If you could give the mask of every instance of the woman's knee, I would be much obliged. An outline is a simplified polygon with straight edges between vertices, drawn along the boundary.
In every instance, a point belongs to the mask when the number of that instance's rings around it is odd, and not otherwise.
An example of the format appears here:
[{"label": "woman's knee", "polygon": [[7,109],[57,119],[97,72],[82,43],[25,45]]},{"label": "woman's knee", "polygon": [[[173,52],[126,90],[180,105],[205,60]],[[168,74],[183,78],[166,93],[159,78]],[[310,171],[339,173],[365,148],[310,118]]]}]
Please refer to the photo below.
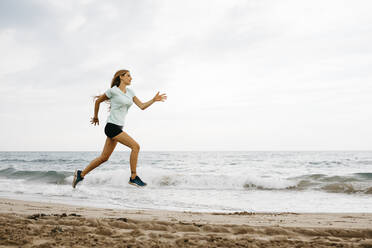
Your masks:
[{"label": "woman's knee", "polygon": [[132,151],[134,151],[138,152],[140,149],[140,145],[138,143],[134,143],[136,144],[132,145],[132,149],[131,147]]}]

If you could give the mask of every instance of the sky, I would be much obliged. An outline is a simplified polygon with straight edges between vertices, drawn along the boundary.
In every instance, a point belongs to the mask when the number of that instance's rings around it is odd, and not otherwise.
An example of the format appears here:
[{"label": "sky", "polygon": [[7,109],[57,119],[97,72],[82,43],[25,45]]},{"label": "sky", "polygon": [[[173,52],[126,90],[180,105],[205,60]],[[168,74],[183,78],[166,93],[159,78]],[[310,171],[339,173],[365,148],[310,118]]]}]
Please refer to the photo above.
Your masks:
[{"label": "sky", "polygon": [[[189,1],[171,0],[106,1],[90,0],[1,0],[0,5],[0,151],[101,151],[106,138],[103,129],[109,113],[107,104],[101,103],[99,115],[100,125],[95,127],[89,122],[94,112],[94,104],[92,96],[102,94],[110,87],[110,81],[118,69],[129,69],[133,78],[131,87],[141,101],[148,101],[159,91],[168,95],[166,102],[157,102],[144,111],[133,105],[127,115],[124,130],[140,144],[142,151],[223,151],[350,150],[372,150],[372,28],[371,1],[319,0],[270,0],[193,0]],[[129,149],[121,144],[115,150],[124,151]]]}]

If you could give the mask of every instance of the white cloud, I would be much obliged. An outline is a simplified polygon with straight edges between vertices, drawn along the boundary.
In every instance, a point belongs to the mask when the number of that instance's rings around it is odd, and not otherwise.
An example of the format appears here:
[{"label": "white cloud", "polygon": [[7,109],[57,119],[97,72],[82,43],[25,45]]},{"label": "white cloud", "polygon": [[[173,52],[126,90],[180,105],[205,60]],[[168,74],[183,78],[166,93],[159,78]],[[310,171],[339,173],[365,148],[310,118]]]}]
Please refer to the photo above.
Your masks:
[{"label": "white cloud", "polygon": [[[370,106],[372,50],[370,44],[372,40],[372,18],[368,11],[372,5],[367,1],[267,1],[95,1],[20,1],[18,5],[11,1],[4,1],[1,6],[4,13],[0,19],[0,52],[5,54],[0,62],[1,95],[7,95],[0,100],[2,123],[20,129],[26,123],[33,132],[24,139],[16,133],[0,131],[0,137],[13,138],[14,143],[0,142],[0,149],[50,149],[56,149],[101,150],[104,130],[89,127],[88,118],[94,111],[90,96],[106,91],[115,70],[122,68],[130,68],[133,78],[133,87],[142,100],[148,100],[159,90],[168,94],[167,103],[157,103],[144,112],[132,108],[127,120],[127,128],[146,150],[183,150],[188,149],[223,150],[350,149],[370,149],[372,135],[360,135],[368,132],[372,121],[368,112]],[[103,125],[108,112],[101,111],[101,122]],[[12,113],[10,106],[17,106],[17,114]],[[29,85],[21,90],[15,90],[23,84]]]},{"label": "white cloud", "polygon": [[26,44],[22,44],[18,39],[22,39],[22,34],[17,33],[17,31],[13,29],[4,29],[0,31],[0,52],[1,56],[0,65],[0,76],[9,73],[16,73],[31,69],[39,64],[41,59],[38,51],[33,47]]},{"label": "white cloud", "polygon": [[79,30],[86,22],[86,20],[83,16],[79,15],[74,17],[73,17],[68,23],[65,29],[68,32],[75,32]]}]

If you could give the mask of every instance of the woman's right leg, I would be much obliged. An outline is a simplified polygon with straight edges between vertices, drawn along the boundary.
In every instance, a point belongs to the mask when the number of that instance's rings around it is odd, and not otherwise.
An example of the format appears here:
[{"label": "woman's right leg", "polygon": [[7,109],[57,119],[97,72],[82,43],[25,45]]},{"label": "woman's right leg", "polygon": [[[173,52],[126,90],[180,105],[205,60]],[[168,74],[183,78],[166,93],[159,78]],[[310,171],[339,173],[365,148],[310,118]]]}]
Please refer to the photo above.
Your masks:
[{"label": "woman's right leg", "polygon": [[103,151],[100,156],[91,161],[89,165],[82,171],[81,176],[83,177],[87,174],[92,170],[108,160],[115,148],[117,143],[118,142],[108,137],[107,138],[104,147]]}]

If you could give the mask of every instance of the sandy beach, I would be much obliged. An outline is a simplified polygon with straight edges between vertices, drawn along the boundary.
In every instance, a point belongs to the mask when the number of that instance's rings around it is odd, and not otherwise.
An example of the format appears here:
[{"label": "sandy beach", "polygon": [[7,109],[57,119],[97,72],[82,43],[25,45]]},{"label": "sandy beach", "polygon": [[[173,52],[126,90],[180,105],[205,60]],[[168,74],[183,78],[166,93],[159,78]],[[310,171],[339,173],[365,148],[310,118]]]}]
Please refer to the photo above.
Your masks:
[{"label": "sandy beach", "polygon": [[0,199],[0,247],[7,247],[152,247],[372,247],[372,213],[251,213],[247,212],[225,213],[199,213],[153,210],[125,210],[84,207],[60,204],[35,202],[6,199]]}]

